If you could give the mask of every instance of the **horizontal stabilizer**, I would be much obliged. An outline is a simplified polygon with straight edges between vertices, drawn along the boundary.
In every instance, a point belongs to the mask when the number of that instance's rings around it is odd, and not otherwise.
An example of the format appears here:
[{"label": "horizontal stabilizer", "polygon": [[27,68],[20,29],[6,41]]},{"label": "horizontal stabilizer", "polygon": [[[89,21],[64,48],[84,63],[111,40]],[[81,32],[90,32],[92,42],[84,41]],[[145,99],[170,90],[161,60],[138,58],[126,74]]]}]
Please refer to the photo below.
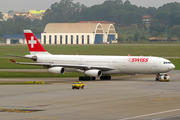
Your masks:
[{"label": "horizontal stabilizer", "polygon": [[15,57],[20,58],[32,59],[32,60],[36,61],[37,59],[37,57],[33,55],[31,55],[21,56],[8,54],[7,56]]},{"label": "horizontal stabilizer", "polygon": [[11,62],[16,63],[16,61],[12,59],[9,59]]}]

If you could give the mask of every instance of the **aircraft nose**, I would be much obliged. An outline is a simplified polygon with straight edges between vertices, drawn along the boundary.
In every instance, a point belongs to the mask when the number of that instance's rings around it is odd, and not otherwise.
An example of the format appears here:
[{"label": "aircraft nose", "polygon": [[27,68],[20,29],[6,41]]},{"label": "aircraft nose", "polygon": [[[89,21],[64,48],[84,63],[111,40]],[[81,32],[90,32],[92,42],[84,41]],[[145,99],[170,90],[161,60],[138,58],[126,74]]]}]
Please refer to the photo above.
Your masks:
[{"label": "aircraft nose", "polygon": [[171,70],[175,69],[175,65],[173,64],[171,64],[169,68]]}]

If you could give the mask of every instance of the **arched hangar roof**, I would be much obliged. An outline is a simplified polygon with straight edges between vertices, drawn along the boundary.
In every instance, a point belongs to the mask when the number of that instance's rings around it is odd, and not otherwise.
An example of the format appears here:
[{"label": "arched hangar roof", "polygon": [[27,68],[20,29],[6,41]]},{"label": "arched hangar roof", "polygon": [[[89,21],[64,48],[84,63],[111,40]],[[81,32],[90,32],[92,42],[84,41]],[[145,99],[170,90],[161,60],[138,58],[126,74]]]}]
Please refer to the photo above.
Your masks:
[{"label": "arched hangar roof", "polygon": [[116,34],[116,32],[115,28],[113,24],[102,24],[103,28],[105,33],[112,34]]},{"label": "arched hangar roof", "polygon": [[99,23],[51,23],[47,24],[44,30],[44,33],[104,33],[104,31],[102,25]]}]

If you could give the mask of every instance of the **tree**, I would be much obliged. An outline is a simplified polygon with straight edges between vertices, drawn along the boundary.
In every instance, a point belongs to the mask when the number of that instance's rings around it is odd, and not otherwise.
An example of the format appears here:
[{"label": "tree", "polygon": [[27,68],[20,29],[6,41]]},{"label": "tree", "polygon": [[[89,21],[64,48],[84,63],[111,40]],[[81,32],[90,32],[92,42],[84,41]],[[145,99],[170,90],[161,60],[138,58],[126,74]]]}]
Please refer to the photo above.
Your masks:
[{"label": "tree", "polygon": [[156,37],[158,37],[158,39],[162,41],[163,36],[164,35],[160,32],[156,34]]},{"label": "tree", "polygon": [[138,41],[140,37],[140,34],[137,32],[136,32],[133,38],[133,41]]},{"label": "tree", "polygon": [[173,41],[172,40],[171,37],[168,37],[167,40],[169,42]]},{"label": "tree", "polygon": [[118,4],[123,4],[123,1],[121,0],[115,0],[115,3]]},{"label": "tree", "polygon": [[145,12],[147,12],[144,14],[149,15],[153,17],[155,17],[156,13],[157,13],[157,9],[154,7],[148,7]]},{"label": "tree", "polygon": [[131,2],[128,0],[126,0],[124,3],[124,5],[131,5]]},{"label": "tree", "polygon": [[161,25],[159,21],[156,19],[155,19],[151,21],[151,25],[150,25],[149,30],[152,34],[153,31],[160,32],[164,32],[166,30],[165,26]]},{"label": "tree", "polygon": [[145,22],[143,25],[144,30],[146,31],[148,28],[147,29]]},{"label": "tree", "polygon": [[179,37],[177,38],[180,39],[180,25],[178,25],[173,27],[168,31],[170,31],[170,35],[173,36]]},{"label": "tree", "polygon": [[9,10],[8,13],[9,14],[11,14],[15,12],[13,10]]},{"label": "tree", "polygon": [[129,36],[127,40],[130,42],[133,42],[133,37],[131,36]]},{"label": "tree", "polygon": [[160,23],[162,25],[168,26],[168,24],[170,13],[165,11],[158,11],[158,12],[155,17]]},{"label": "tree", "polygon": [[121,0],[107,0],[102,4],[123,4],[123,1]]},{"label": "tree", "polygon": [[157,18],[161,24],[164,24],[169,27],[174,27],[172,26],[180,25],[179,19],[180,17],[179,15],[180,11],[180,3],[177,2],[174,2],[166,4],[161,7],[158,8],[156,16],[156,20]]},{"label": "tree", "polygon": [[3,15],[1,11],[0,13],[0,19],[4,18],[3,17]]},{"label": "tree", "polygon": [[140,41],[144,42],[145,40],[146,42],[146,37],[145,36],[141,36],[140,39]]},{"label": "tree", "polygon": [[122,35],[118,35],[118,42],[123,42],[124,40],[123,36]]},{"label": "tree", "polygon": [[43,18],[43,23],[48,24],[46,23],[53,22],[51,23],[58,22],[60,23],[65,22],[76,22],[77,18],[78,19],[80,12],[85,8],[84,4],[82,7],[80,4],[81,3],[73,3],[73,0],[61,0],[58,4],[57,2],[51,5],[50,9],[48,9],[45,13],[44,17]]}]

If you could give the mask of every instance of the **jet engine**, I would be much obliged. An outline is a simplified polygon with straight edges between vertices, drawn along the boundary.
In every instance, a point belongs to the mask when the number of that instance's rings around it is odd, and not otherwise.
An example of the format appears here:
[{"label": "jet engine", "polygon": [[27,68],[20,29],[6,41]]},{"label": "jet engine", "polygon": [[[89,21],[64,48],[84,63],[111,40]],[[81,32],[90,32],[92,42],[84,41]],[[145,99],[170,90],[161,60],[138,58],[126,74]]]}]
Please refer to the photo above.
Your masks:
[{"label": "jet engine", "polygon": [[65,69],[62,67],[53,67],[51,68],[50,69],[49,67],[48,72],[55,74],[64,74],[65,73]]},{"label": "jet engine", "polygon": [[86,75],[93,77],[101,77],[102,73],[100,70],[86,70],[85,72],[85,76]]},{"label": "jet engine", "polygon": [[25,58],[32,59],[33,61],[37,61],[37,56],[33,55],[25,55]]}]

